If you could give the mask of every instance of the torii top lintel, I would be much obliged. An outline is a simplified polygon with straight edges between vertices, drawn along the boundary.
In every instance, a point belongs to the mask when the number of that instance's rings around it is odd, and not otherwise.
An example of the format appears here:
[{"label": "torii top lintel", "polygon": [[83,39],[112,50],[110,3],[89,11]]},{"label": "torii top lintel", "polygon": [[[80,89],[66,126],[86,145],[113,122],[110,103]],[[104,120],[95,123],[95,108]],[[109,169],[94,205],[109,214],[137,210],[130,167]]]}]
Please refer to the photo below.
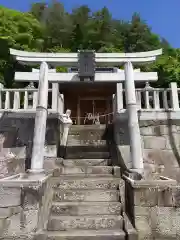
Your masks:
[{"label": "torii top lintel", "polygon": [[[12,49],[10,49],[10,53],[17,61],[28,65],[39,64],[42,62],[46,62],[52,66],[61,66],[70,67],[77,66],[78,62],[78,53],[49,53],[31,52],[23,51]],[[140,64],[155,61],[157,56],[161,55],[162,53],[162,49],[158,49],[158,50],[144,52],[130,53],[95,53],[95,61],[97,66],[117,66],[129,61],[135,64]]]}]

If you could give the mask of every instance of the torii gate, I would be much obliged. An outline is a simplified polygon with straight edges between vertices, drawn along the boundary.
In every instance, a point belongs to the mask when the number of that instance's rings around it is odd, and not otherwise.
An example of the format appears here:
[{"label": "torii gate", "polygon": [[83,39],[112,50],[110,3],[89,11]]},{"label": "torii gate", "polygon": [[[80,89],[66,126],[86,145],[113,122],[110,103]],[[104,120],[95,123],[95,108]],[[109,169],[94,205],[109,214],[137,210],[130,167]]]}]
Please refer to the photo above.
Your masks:
[{"label": "torii gate", "polygon": [[[10,49],[10,54],[12,55],[21,63],[30,65],[41,64],[40,72],[22,72],[20,73],[16,72],[15,76],[15,80],[24,82],[27,81],[40,81],[38,93],[38,103],[36,115],[35,128],[33,144],[33,154],[32,158],[31,171],[40,172],[43,170],[43,159],[44,161],[43,151],[45,135],[47,113],[47,103],[48,81],[56,83],[68,82],[69,83],[80,82],[80,76],[76,73],[53,73],[48,70],[48,64],[54,67],[58,66],[71,67],[77,67],[79,63],[78,58],[78,53],[44,53],[28,52]],[[140,173],[143,173],[143,161],[140,132],[138,120],[135,90],[135,81],[141,81],[145,82],[156,81],[158,78],[157,73],[153,72],[143,73],[145,72],[135,72],[133,69],[133,64],[142,64],[152,62],[156,60],[156,57],[162,54],[162,49],[153,51],[134,53],[95,53],[95,57],[94,61],[96,66],[113,66],[124,65],[124,71],[113,73],[95,73],[94,78],[94,82],[111,82],[120,83],[125,81],[125,89],[128,117],[128,121],[130,137],[130,146],[132,165],[132,169]],[[121,89],[117,83],[117,94]]]}]

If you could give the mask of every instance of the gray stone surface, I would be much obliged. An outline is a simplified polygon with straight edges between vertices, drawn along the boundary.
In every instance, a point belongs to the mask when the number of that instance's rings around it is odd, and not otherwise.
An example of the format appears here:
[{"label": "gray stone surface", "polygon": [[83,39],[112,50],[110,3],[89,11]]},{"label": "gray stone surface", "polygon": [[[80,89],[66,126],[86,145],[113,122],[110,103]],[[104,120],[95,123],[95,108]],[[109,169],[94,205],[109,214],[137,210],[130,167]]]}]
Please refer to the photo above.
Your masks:
[{"label": "gray stone surface", "polygon": [[48,224],[48,230],[52,231],[56,231],[60,230],[61,231],[65,231],[75,229],[84,229],[88,230],[93,229],[93,230],[104,229],[122,229],[123,225],[123,220],[122,216],[110,215],[94,215],[96,216],[91,215],[89,216],[67,216],[51,217]]},{"label": "gray stone surface", "polygon": [[21,190],[20,186],[19,188],[13,188],[3,187],[1,184],[0,189],[0,207],[10,207],[19,206],[21,203]]},{"label": "gray stone surface", "polygon": [[79,159],[77,158],[82,159],[86,158],[93,159],[99,159],[97,158],[101,159],[103,158],[108,159],[110,157],[109,152],[105,152],[99,151],[100,152],[96,151],[94,152],[88,151],[90,152],[84,152],[82,148],[81,150],[77,152],[77,150],[75,153],[74,148],[71,152],[67,152],[66,158],[69,159]]},{"label": "gray stone surface", "polygon": [[71,178],[70,177],[66,179],[64,178],[58,179],[60,178],[53,178],[54,187],[55,187],[62,190],[74,189],[103,189],[101,190],[110,189],[117,189],[120,180],[117,178],[110,177],[106,178],[92,177],[94,178],[85,178],[83,177]]},{"label": "gray stone surface", "polygon": [[80,166],[105,166],[109,165],[111,161],[109,160],[111,159],[71,159],[73,160],[69,159],[66,159],[62,161],[62,164],[65,166],[71,167]]},{"label": "gray stone surface", "polygon": [[[4,181],[4,184],[1,180],[0,199],[0,226],[1,236],[3,236],[3,239],[25,239],[24,237],[28,238],[28,235],[31,235],[37,231],[46,229],[49,213],[51,208],[51,204],[53,195],[51,182],[49,176],[43,178],[43,182],[40,176],[39,181],[33,181],[29,179],[29,185],[28,183],[28,179],[20,181],[13,180]],[[33,235],[32,237],[28,239],[33,239]],[[9,186],[12,185],[13,187]]]},{"label": "gray stone surface", "polygon": [[54,200],[57,201],[88,201],[93,202],[94,200],[99,201],[119,201],[119,195],[118,191],[114,190],[76,190],[72,189],[74,190],[69,190],[61,191],[63,190],[57,191],[55,192],[55,196]]},{"label": "gray stone surface", "polygon": [[92,238],[95,240],[125,240],[125,234],[122,230],[118,229],[119,230],[114,231],[116,230],[77,230],[69,232],[64,231],[60,232],[54,232],[56,231],[48,232],[48,238],[47,240],[86,240],[91,240]]},{"label": "gray stone surface", "polygon": [[[1,128],[0,132],[4,134],[6,139],[5,142],[4,147],[7,148],[12,148],[26,146],[26,155],[30,154],[31,150],[31,146],[33,137],[34,127],[34,116],[25,118],[24,117],[19,115],[14,117],[15,118],[9,117],[8,118],[8,114],[4,115],[1,119]],[[49,145],[55,148],[59,140],[60,134],[59,135],[60,129],[60,123],[58,119],[53,119],[49,118],[47,119],[46,138],[46,145]]]},{"label": "gray stone surface", "polygon": [[[90,166],[86,167],[80,166],[78,167],[61,167],[55,172],[54,176],[68,175],[75,174],[78,176],[79,175],[84,174],[82,175],[93,174],[107,174],[112,175],[114,171],[113,172],[113,167],[109,166]],[[120,170],[119,171],[120,173]]]},{"label": "gray stone surface", "polygon": [[55,202],[57,203],[53,203],[51,211],[52,211],[52,215],[58,215],[60,216],[65,215],[69,216],[82,215],[108,215],[106,214],[115,215],[121,215],[121,203],[115,202],[91,202],[93,203],[85,202]]},{"label": "gray stone surface", "polygon": [[[176,180],[180,181],[180,173],[179,169],[180,165],[180,120],[162,120],[164,121],[156,120],[152,121],[139,121],[140,127],[142,147],[143,148],[144,166],[145,170],[144,174],[145,178],[157,178],[157,176],[162,175],[175,178]],[[115,139],[118,146],[119,156],[119,161],[120,165],[122,162],[127,166],[125,167],[131,168],[131,163],[129,155],[130,152],[128,135],[129,135],[127,123],[118,121],[114,126],[115,134]]]},{"label": "gray stone surface", "polygon": [[133,181],[130,185],[126,182],[126,192],[128,191],[129,195],[126,199],[126,210],[130,216],[131,215],[134,220],[134,224],[138,232],[139,239],[170,239],[180,239],[179,218],[180,220],[179,197],[179,188],[175,185],[168,184],[168,181],[164,180],[161,183],[156,180],[149,181],[143,180],[144,184],[142,185],[141,181],[139,181],[139,185],[134,185]]}]

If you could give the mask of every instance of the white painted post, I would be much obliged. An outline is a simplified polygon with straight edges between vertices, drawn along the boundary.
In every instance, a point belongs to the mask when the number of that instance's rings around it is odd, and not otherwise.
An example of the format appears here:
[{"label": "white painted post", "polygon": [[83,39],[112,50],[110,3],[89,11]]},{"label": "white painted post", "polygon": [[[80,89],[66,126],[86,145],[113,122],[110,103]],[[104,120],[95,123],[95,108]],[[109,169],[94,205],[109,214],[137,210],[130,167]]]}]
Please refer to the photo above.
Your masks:
[{"label": "white painted post", "polygon": [[34,92],[33,95],[33,109],[36,109],[37,105],[38,96],[38,92]]},{"label": "white painted post", "polygon": [[8,91],[6,91],[5,105],[5,109],[10,109],[10,92]]},{"label": "white painted post", "polygon": [[58,98],[59,88],[59,84],[57,83],[52,83],[52,110],[57,111],[58,111]]},{"label": "white painted post", "polygon": [[112,101],[113,105],[112,103],[113,111],[113,116],[116,114],[117,110],[117,96],[118,95],[114,94],[112,96]]},{"label": "white painted post", "polygon": [[28,93],[29,92],[25,91],[24,98],[24,109],[28,109]]},{"label": "white painted post", "polygon": [[20,108],[20,94],[17,90],[15,93],[14,91],[14,98],[13,109],[16,110]]},{"label": "white painted post", "polygon": [[168,103],[167,90],[164,90],[163,93],[163,108],[166,110],[169,108]]},{"label": "white painted post", "polygon": [[176,82],[172,82],[170,83],[171,93],[171,104],[172,108],[174,111],[179,110],[179,100],[178,93],[177,84]]},{"label": "white painted post", "polygon": [[117,107],[116,111],[119,112],[123,109],[124,109],[123,102],[123,84],[121,83],[117,83],[116,86],[116,95]]},{"label": "white painted post", "polygon": [[43,172],[44,155],[44,151],[45,137],[46,131],[47,111],[48,91],[48,66],[46,62],[42,62],[40,69],[39,79],[38,98],[36,110],[35,125],[34,132],[33,147],[32,151],[31,168],[30,172]]},{"label": "white painted post", "polygon": [[131,62],[126,62],[125,65],[125,84],[126,100],[128,116],[128,121],[130,140],[130,150],[132,165],[132,169],[137,172],[141,174],[143,173],[143,159],[141,145],[141,139],[139,126],[137,110],[136,101],[135,88],[133,67]]},{"label": "white painted post", "polygon": [[136,91],[136,96],[137,106],[137,110],[141,110],[142,106],[142,103],[141,98],[142,92],[140,91]]},{"label": "white painted post", "polygon": [[161,109],[160,108],[160,101],[159,94],[159,90],[154,90],[153,93],[154,109],[157,110]]},{"label": "white painted post", "polygon": [[149,96],[149,90],[147,89],[145,89],[145,107],[146,109],[150,109]]}]

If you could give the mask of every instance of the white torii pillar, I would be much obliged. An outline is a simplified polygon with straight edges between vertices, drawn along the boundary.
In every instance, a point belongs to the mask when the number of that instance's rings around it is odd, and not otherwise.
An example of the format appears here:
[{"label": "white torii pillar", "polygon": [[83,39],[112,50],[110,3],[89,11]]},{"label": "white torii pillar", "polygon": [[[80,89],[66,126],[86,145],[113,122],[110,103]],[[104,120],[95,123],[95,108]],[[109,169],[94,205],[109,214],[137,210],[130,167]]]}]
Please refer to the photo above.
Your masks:
[{"label": "white torii pillar", "polygon": [[47,112],[48,92],[48,66],[46,62],[42,62],[41,65],[39,75],[39,80],[38,97],[36,111],[35,123],[34,130],[33,147],[32,151],[31,166],[30,172],[36,173],[40,173],[44,171],[43,167],[44,163],[44,149],[46,130]]},{"label": "white torii pillar", "polygon": [[128,122],[130,141],[130,153],[132,164],[132,170],[141,174],[143,173],[143,159],[141,143],[141,138],[139,126],[137,110],[136,99],[135,88],[134,77],[134,73],[133,66],[131,62],[126,62],[125,65],[125,87],[126,99],[128,118]]}]

